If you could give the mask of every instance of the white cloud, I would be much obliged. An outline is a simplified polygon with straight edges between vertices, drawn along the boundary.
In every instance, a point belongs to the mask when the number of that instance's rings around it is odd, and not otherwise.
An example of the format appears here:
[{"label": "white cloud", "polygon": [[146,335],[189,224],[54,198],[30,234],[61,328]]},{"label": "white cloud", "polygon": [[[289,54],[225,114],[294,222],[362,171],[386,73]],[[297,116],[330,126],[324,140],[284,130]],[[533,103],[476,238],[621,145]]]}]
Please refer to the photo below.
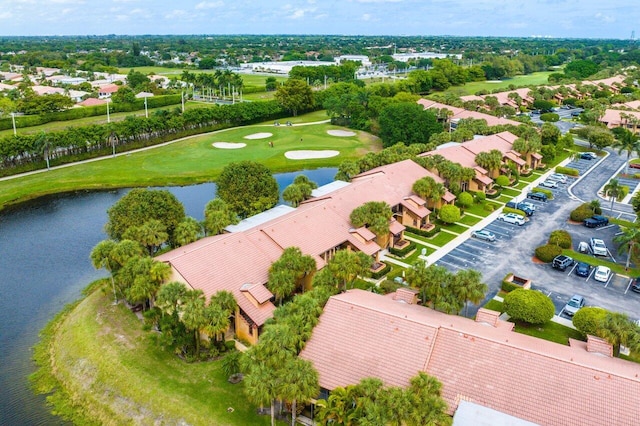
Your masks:
[{"label": "white cloud", "polygon": [[185,10],[175,9],[164,15],[165,19],[169,19],[180,18],[186,16],[188,16],[188,14]]},{"label": "white cloud", "polygon": [[0,20],[5,19],[10,19],[14,16],[13,15],[10,11],[3,11],[5,12],[0,12]]},{"label": "white cloud", "polygon": [[[309,8],[307,9],[294,9],[292,13],[287,16],[288,19],[299,19],[304,18],[307,13],[312,13],[316,11],[316,8]],[[290,5],[286,5],[285,7],[286,9],[290,9]]]},{"label": "white cloud", "polygon": [[595,14],[595,18],[603,22],[607,23],[611,23],[615,22],[615,18],[607,15],[605,15],[599,12]]},{"label": "white cloud", "polygon": [[364,21],[369,21],[371,19],[371,15],[366,13],[362,15],[361,19]]},{"label": "white cloud", "polygon": [[201,10],[203,9],[207,9],[218,8],[224,6],[224,2],[222,1],[214,1],[212,2],[202,1],[195,6],[195,9]]}]

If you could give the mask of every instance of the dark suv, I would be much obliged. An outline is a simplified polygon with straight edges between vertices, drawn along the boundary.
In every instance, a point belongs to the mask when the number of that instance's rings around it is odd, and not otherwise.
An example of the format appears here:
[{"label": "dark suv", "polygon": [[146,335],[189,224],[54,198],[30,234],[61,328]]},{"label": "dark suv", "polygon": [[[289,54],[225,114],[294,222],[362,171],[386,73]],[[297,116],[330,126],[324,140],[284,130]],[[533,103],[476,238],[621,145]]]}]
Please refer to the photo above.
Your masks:
[{"label": "dark suv", "polygon": [[608,225],[609,221],[608,218],[600,215],[595,215],[590,218],[585,219],[583,222],[584,226],[591,228],[594,228],[603,226]]},{"label": "dark suv", "polygon": [[546,202],[547,200],[547,195],[541,192],[530,192],[527,194],[527,198],[529,198],[535,200]]},{"label": "dark suv", "polygon": [[566,269],[574,264],[574,260],[571,257],[563,255],[559,255],[554,258],[552,263],[552,267],[561,271],[565,271]]}]

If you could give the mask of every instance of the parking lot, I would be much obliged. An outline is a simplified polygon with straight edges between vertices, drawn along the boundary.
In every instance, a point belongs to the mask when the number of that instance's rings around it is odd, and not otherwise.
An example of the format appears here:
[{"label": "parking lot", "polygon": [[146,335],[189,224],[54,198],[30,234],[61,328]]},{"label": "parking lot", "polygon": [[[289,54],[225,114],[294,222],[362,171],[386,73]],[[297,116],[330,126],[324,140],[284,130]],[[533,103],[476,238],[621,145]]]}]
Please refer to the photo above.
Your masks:
[{"label": "parking lot", "polygon": [[[453,272],[468,268],[480,271],[489,288],[487,299],[493,297],[500,289],[500,283],[506,274],[511,273],[533,280],[532,288],[542,291],[552,299],[556,308],[556,313],[560,315],[567,301],[575,294],[585,296],[587,306],[598,306],[614,311],[627,313],[633,318],[639,318],[640,295],[629,290],[630,277],[613,275],[607,283],[596,282],[593,278],[593,269],[588,277],[578,277],[572,267],[563,272],[552,268],[551,264],[541,264],[533,261],[535,248],[546,243],[552,230],[563,229],[571,233],[574,249],[582,241],[588,242],[591,237],[603,239],[609,250],[611,259],[618,263],[624,264],[627,255],[617,253],[617,245],[613,243],[613,239],[620,230],[616,224],[598,228],[587,228],[581,224],[573,224],[568,221],[570,212],[581,203],[569,197],[566,188],[576,180],[570,177],[566,184],[562,184],[556,189],[551,189],[554,194],[554,199],[547,202],[527,200],[536,206],[536,211],[524,225],[520,226],[495,220],[483,228],[492,232],[496,237],[496,242],[489,242],[470,237],[435,263]],[[578,168],[582,173],[596,164],[598,160],[574,160],[569,167]],[[526,195],[524,192],[517,200],[522,201]],[[603,209],[607,208],[607,203],[603,203]]]}]

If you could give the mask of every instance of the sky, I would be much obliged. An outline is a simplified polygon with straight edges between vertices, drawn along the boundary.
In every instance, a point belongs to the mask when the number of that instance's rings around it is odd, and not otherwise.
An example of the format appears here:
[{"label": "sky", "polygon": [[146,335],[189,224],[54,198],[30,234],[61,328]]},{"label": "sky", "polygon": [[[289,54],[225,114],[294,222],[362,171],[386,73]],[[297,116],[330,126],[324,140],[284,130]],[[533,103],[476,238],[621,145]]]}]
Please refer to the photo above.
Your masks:
[{"label": "sky", "polygon": [[629,39],[636,26],[640,38],[640,0],[297,0],[39,0],[0,0],[0,36],[140,34],[302,34],[503,36],[527,37],[536,36],[563,38],[604,38]]}]

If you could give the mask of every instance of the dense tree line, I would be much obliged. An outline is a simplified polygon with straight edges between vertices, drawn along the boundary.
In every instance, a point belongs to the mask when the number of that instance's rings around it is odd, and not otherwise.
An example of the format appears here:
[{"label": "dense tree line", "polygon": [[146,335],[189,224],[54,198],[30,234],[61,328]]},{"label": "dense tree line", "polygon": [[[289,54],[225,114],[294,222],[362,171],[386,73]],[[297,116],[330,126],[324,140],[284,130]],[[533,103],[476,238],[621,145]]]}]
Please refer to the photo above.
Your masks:
[{"label": "dense tree line", "polygon": [[29,135],[11,135],[0,138],[0,174],[6,175],[44,167],[46,158],[54,165],[109,154],[113,151],[121,152],[139,147],[157,144],[183,136],[201,133],[221,128],[230,127],[282,117],[286,114],[276,101],[265,102],[242,103],[186,110],[183,114],[180,109],[155,111],[149,118],[129,116],[123,121],[100,125],[93,125],[46,133],[44,138],[41,134]]}]

